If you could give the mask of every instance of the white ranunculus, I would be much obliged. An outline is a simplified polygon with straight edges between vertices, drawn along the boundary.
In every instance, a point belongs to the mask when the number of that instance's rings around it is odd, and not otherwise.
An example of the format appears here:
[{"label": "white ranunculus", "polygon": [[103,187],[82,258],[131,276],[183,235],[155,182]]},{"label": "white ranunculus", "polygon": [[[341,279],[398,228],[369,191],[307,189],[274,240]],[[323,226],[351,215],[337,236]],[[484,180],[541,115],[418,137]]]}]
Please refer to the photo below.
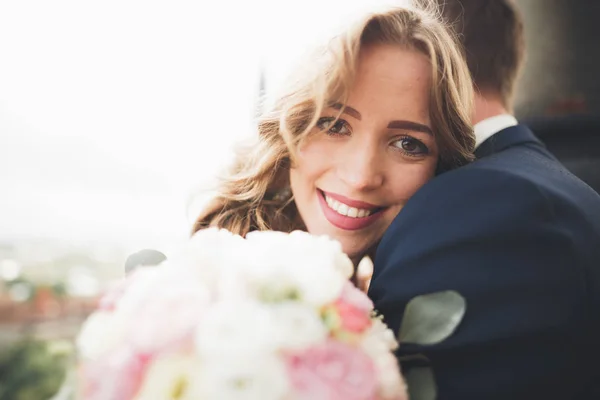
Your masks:
[{"label": "white ranunculus", "polygon": [[341,244],[337,241],[323,235],[319,236],[311,235],[303,231],[293,231],[290,236],[295,244],[290,243],[291,246],[306,247],[306,251],[310,251],[310,256],[316,258],[323,258],[323,264],[331,265],[336,269],[347,279],[351,277],[354,271],[354,267],[352,262],[347,255],[343,252]]},{"label": "white ranunculus", "polygon": [[[189,241],[189,244],[186,249],[185,256],[191,256],[200,262],[196,268],[204,268],[206,267],[219,268],[223,265],[231,265],[230,263],[238,263],[243,262],[246,251],[247,243],[241,236],[236,235],[225,229],[210,228],[197,231]],[[201,264],[207,264],[206,266]]]},{"label": "white ranunculus", "polygon": [[294,292],[300,297],[300,301],[306,302],[316,307],[332,302],[339,297],[345,280],[352,274],[352,263],[341,250],[341,246],[336,242],[324,237],[317,237],[301,231],[297,231],[290,234],[278,232],[253,232],[247,236],[247,240],[250,245],[251,251],[249,259],[244,266],[250,285],[260,294],[266,292]]},{"label": "white ranunculus", "polygon": [[326,236],[315,236],[303,231],[294,231],[290,233],[277,232],[273,231],[259,231],[249,233],[246,237],[247,241],[254,248],[260,248],[264,251],[271,257],[282,262],[297,261],[312,261],[317,260],[318,264],[324,266],[329,269],[335,269],[347,278],[351,277],[354,269],[351,261],[343,251],[340,243]]},{"label": "white ranunculus", "polygon": [[375,366],[377,378],[380,390],[380,394],[383,399],[403,400],[408,398],[405,396],[400,398],[398,394],[406,394],[406,386],[401,376],[398,364],[398,361],[392,353],[388,352],[387,353],[383,353],[373,360]]},{"label": "white ranunculus", "polygon": [[290,394],[290,386],[284,362],[273,354],[264,353],[257,357],[249,357],[233,354],[224,355],[220,360],[204,370],[202,378],[201,393],[195,393],[197,399],[242,400],[281,400]]},{"label": "white ranunculus", "polygon": [[381,319],[377,318],[372,320],[371,326],[365,334],[360,344],[364,351],[374,359],[383,353],[390,353],[398,347],[398,344],[393,333]]},{"label": "white ranunculus", "polygon": [[303,269],[299,268],[294,270],[294,275],[295,280],[299,285],[301,289],[301,299],[310,304],[316,307],[320,307],[334,301],[340,296],[345,281],[336,270],[325,270],[321,273],[317,269],[315,264],[310,268]]},{"label": "white ranunculus", "polygon": [[196,232],[184,247],[178,253],[173,255],[166,263],[174,270],[192,272],[200,282],[212,289],[220,280],[220,275],[223,268],[237,268],[244,262],[248,252],[246,241],[240,236],[232,233],[224,229],[208,228]]},{"label": "white ranunculus", "polygon": [[399,371],[398,361],[391,351],[396,349],[398,345],[393,333],[380,319],[374,319],[372,324],[360,344],[364,351],[372,359],[376,369],[381,394],[384,399],[390,398],[397,399],[397,393],[405,393],[405,386]]},{"label": "white ranunculus", "polygon": [[299,350],[321,343],[327,339],[328,331],[316,309],[297,302],[285,302],[283,303],[268,305],[274,339],[279,349],[294,350]]},{"label": "white ranunculus", "polygon": [[259,357],[273,351],[276,344],[273,327],[270,323],[271,317],[268,310],[264,305],[249,299],[244,301],[234,302],[220,302],[208,309],[196,330],[195,346],[197,352],[202,359],[211,360],[216,363],[220,363],[219,359],[226,354],[237,354],[240,358],[250,353]]}]

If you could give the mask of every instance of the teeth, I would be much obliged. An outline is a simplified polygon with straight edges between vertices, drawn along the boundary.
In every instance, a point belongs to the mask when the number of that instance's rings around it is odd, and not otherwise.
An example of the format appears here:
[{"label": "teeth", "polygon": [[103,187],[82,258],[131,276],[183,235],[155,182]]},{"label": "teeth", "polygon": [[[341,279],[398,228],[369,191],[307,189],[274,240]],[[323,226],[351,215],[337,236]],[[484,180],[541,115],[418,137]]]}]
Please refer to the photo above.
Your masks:
[{"label": "teeth", "polygon": [[336,210],[339,214],[348,216],[348,212],[349,208],[348,206],[342,203],[342,204],[338,206]]},{"label": "teeth", "polygon": [[329,197],[325,196],[325,199],[328,205],[332,208],[333,208],[333,202],[334,200]]},{"label": "teeth", "polygon": [[325,195],[325,199],[328,206],[339,214],[353,218],[361,218],[369,216],[371,213],[371,211],[366,209],[360,209],[353,207],[351,207]]}]

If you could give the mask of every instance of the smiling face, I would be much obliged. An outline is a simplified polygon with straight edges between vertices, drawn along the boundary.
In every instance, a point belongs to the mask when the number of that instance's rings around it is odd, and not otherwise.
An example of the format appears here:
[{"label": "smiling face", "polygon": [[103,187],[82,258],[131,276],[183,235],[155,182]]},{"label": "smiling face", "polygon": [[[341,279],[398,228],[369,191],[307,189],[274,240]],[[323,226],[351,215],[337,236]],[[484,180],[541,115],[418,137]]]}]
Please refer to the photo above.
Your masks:
[{"label": "smiling face", "polygon": [[[290,182],[296,205],[307,229],[312,234],[327,235],[339,241],[347,254],[356,261],[380,240],[385,231],[410,197],[435,174],[438,156],[438,149],[432,133],[429,109],[429,98],[431,82],[431,68],[428,58],[420,52],[389,45],[374,45],[362,49],[355,81],[346,105],[335,104],[324,110],[311,134],[298,150],[296,163],[290,171]],[[343,113],[336,122],[340,109]]]}]

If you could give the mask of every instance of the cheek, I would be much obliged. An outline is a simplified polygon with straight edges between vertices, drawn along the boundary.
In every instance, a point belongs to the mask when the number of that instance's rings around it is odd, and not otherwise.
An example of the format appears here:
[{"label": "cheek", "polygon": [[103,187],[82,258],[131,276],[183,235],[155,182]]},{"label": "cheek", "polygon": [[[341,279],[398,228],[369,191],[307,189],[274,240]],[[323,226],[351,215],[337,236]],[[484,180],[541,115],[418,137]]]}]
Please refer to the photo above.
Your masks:
[{"label": "cheek", "polygon": [[318,143],[313,142],[307,144],[298,150],[296,163],[290,170],[290,185],[293,193],[296,199],[300,199],[308,192],[312,193],[314,187],[318,179],[326,173],[329,168],[327,164],[327,157],[323,157],[326,153]]},{"label": "cheek", "polygon": [[436,160],[417,165],[413,165],[392,175],[394,177],[392,182],[390,182],[390,192],[391,192],[396,204],[402,206],[423,186],[434,177],[437,164]]},{"label": "cheek", "polygon": [[310,138],[297,152],[297,159],[293,169],[296,171],[294,172],[299,180],[310,180],[315,179],[327,171],[330,170],[333,163],[334,162],[330,161],[334,159],[333,153],[337,153],[337,149],[325,140],[317,138]]}]

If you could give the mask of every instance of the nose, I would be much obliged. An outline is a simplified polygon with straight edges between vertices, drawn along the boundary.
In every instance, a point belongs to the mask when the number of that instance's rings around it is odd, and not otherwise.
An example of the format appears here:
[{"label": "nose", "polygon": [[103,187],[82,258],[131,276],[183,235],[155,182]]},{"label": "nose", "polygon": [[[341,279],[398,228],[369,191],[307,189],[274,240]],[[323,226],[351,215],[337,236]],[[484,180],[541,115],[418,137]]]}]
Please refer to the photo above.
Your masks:
[{"label": "nose", "polygon": [[366,143],[363,141],[357,141],[356,145],[343,154],[337,168],[337,174],[340,180],[350,188],[356,191],[368,191],[376,189],[383,185],[385,176],[383,165],[382,155],[378,153],[378,147],[376,143]]}]

